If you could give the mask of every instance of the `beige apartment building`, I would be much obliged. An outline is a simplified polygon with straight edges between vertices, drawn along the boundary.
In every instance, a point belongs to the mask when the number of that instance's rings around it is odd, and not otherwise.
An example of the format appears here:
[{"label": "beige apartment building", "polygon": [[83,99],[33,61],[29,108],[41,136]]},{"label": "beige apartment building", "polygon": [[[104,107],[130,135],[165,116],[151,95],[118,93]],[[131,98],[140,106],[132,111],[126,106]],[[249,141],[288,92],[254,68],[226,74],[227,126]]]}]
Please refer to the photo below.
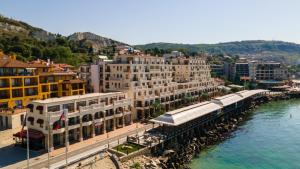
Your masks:
[{"label": "beige apartment building", "polygon": [[289,78],[289,74],[288,70],[285,66],[278,62],[265,62],[253,61],[249,63],[250,75],[255,76],[252,78],[258,81],[268,80],[279,81],[288,80]]},{"label": "beige apartment building", "polygon": [[124,54],[115,56],[114,61],[106,64],[103,70],[104,77],[103,82],[103,89],[105,92],[114,91],[123,91],[127,93],[129,98],[132,98],[134,105],[132,110],[134,114],[134,118],[141,120],[157,116],[155,114],[157,110],[169,111],[180,107],[186,102],[200,101],[202,94],[213,95],[217,89],[210,74],[210,69],[204,58],[200,57],[187,58],[185,57],[170,58],[166,59],[161,57],[157,57],[146,55]]},{"label": "beige apartment building", "polygon": [[[127,98],[126,94],[121,92],[113,92],[109,93],[94,93],[82,95],[71,96],[41,100],[37,100],[33,101],[28,105],[29,111],[27,115],[27,125],[29,129],[30,145],[35,148],[48,148],[48,140],[50,140],[49,147],[51,150],[55,147],[60,146],[65,144],[65,138],[66,131],[65,120],[68,120],[68,141],[70,144],[84,140],[125,126],[132,124],[133,120],[131,109],[131,100]],[[20,133],[13,135],[21,141],[27,138],[19,132]],[[63,111],[67,109],[67,114],[62,116]]]}]

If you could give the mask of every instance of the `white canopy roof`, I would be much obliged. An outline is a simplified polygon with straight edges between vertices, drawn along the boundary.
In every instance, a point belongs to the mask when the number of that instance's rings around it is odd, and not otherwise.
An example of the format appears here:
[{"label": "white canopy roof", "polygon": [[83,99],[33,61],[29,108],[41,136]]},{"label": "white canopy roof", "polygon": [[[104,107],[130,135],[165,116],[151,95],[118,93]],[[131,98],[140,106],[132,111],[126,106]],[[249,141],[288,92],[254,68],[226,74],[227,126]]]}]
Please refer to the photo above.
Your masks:
[{"label": "white canopy roof", "polygon": [[230,94],[228,95],[224,95],[226,96],[219,97],[212,99],[212,103],[213,102],[222,106],[227,106],[235,103],[239,101],[243,100],[243,97],[239,96],[241,95],[234,94]]},{"label": "white canopy roof", "polygon": [[214,111],[222,109],[224,105],[225,106],[230,105],[259,93],[268,92],[268,90],[265,90],[260,89],[256,90],[244,90],[236,93],[230,94],[220,97],[215,98],[210,101],[200,103],[186,107],[172,111],[166,113],[158,117],[151,120],[149,121],[156,123],[164,124],[168,125],[175,126],[182,124],[197,118],[210,113]]},{"label": "white canopy roof", "polygon": [[203,102],[201,103],[172,111],[166,113],[158,117],[151,120],[150,121],[157,123],[165,124],[175,126],[182,124],[202,116],[204,115],[220,109],[223,108],[219,105],[211,102]]},{"label": "white canopy roof", "polygon": [[256,94],[258,94],[264,92],[268,92],[269,90],[258,89],[256,90],[244,90],[236,93],[236,94],[242,96],[240,97],[246,98],[250,97]]}]

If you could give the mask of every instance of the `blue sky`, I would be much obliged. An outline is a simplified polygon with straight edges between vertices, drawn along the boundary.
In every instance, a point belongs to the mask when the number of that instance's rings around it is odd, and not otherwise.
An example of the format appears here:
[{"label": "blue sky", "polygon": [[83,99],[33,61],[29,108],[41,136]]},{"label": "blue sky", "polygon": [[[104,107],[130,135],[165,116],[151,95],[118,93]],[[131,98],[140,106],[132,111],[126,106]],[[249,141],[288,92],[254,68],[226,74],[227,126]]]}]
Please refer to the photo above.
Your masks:
[{"label": "blue sky", "polygon": [[300,43],[300,0],[0,0],[0,13],[5,16],[24,21],[36,27],[40,27],[51,32],[66,35],[76,32],[90,31],[99,35],[125,42],[131,44],[141,44],[155,42],[194,43],[214,43],[231,41],[263,39],[268,40],[282,40],[292,42]]}]

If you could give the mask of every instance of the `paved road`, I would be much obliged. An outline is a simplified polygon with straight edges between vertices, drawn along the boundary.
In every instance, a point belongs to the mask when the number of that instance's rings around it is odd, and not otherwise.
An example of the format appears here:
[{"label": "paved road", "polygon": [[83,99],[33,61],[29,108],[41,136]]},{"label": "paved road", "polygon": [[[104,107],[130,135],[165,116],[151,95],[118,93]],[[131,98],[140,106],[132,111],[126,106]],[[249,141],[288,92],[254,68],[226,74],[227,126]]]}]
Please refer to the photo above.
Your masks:
[{"label": "paved road", "polygon": [[[123,139],[127,137],[135,134],[138,132],[140,132],[139,133],[152,128],[153,127],[152,124],[148,124],[148,125],[138,129],[138,131],[134,130],[133,131],[129,131],[121,135],[106,139],[107,140],[100,141],[96,143],[89,145],[85,147],[68,153],[68,159],[79,154],[83,153],[101,146],[107,145],[109,143],[110,146],[117,142],[119,139]],[[30,166],[30,169],[38,169],[47,168],[48,165],[47,158],[46,159],[42,159],[37,162],[36,162]],[[65,154],[64,154],[51,158],[50,159],[50,166],[53,164],[58,163],[61,161],[65,160]],[[28,168],[26,167],[25,167],[23,168]]]}]

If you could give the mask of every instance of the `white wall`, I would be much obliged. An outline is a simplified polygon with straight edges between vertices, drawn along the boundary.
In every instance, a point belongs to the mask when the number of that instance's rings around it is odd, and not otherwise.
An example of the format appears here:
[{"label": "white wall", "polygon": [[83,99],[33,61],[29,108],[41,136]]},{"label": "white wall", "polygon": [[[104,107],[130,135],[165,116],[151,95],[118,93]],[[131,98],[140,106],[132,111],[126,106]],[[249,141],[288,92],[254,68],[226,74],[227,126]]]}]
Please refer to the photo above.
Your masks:
[{"label": "white wall", "polygon": [[91,85],[93,89],[93,92],[97,92],[96,93],[100,92],[100,87],[99,89],[100,83],[99,85],[100,81],[100,72],[99,65],[91,65],[91,77],[90,75],[91,81]]}]

